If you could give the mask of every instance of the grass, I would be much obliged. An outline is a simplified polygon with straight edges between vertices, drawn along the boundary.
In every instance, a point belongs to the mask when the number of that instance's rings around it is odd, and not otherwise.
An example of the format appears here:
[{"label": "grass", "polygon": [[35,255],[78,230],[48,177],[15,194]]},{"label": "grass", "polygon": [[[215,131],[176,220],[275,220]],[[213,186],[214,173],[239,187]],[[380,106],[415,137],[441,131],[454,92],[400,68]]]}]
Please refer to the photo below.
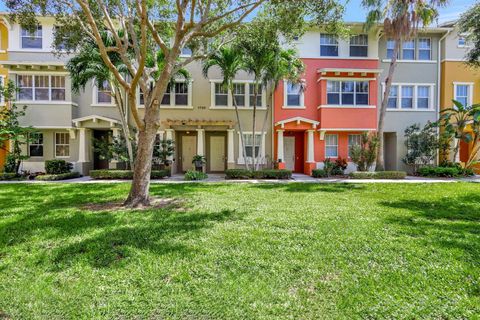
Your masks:
[{"label": "grass", "polygon": [[88,204],[120,200],[128,192],[128,184],[0,184],[0,318],[25,319],[350,319],[455,319],[478,318],[480,308],[480,185],[463,183],[443,184],[291,184],[157,184],[152,186],[153,196],[172,197],[183,201],[181,208],[172,207],[147,211],[90,211],[81,208]]}]

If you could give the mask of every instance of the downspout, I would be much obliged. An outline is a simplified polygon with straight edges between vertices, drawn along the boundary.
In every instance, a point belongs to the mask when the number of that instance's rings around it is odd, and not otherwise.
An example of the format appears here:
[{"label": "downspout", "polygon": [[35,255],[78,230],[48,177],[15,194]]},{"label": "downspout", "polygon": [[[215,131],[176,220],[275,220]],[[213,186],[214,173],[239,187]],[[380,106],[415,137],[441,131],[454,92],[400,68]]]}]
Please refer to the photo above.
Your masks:
[{"label": "downspout", "polygon": [[[275,140],[274,142],[275,135],[274,116],[275,105],[274,102],[275,86],[272,86],[272,90],[271,109],[272,109],[271,116],[271,123],[272,127],[271,132],[271,154],[272,164],[274,167],[275,157]],[[273,166],[272,170],[274,168]]]},{"label": "downspout", "polygon": [[[441,67],[441,50],[442,50],[441,46],[442,42],[450,33],[453,29],[448,29],[448,30],[440,39],[438,43],[437,56],[437,99],[436,114],[437,120],[441,119],[440,118],[440,111],[441,105],[440,107],[441,100],[440,95],[441,97],[441,78],[442,80],[441,74],[442,76]],[[440,162],[440,154],[438,151],[437,156],[437,166]],[[440,136],[440,129],[441,128],[437,127],[437,134],[439,138]]]}]

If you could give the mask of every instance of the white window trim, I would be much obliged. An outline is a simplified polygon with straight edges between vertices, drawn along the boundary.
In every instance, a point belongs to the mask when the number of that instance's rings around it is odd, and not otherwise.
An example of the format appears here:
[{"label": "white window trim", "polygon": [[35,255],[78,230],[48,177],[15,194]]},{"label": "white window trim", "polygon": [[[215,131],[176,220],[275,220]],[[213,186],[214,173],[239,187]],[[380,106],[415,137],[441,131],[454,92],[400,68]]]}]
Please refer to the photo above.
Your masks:
[{"label": "white window trim", "polygon": [[[365,58],[369,56],[369,38],[368,34],[355,34],[357,35],[352,35],[349,40],[349,57],[356,58]],[[352,45],[354,46],[361,47],[365,47],[367,48],[367,52],[366,56],[352,56],[351,53],[351,49]],[[367,37],[367,44],[365,45],[352,44],[351,42],[351,38],[354,36],[361,36],[363,35]]]},{"label": "white window trim", "polygon": [[453,82],[453,96],[456,101],[457,94],[456,96],[457,88],[457,86],[461,85],[465,85],[469,86],[468,95],[468,101],[469,105],[472,105],[473,103],[474,82]]},{"label": "white window trim", "polygon": [[[324,137],[325,145],[325,150],[324,148],[325,154],[325,159],[328,158],[338,158],[339,156],[339,135],[337,134],[325,134],[325,139]],[[337,140],[336,149],[336,156],[328,156],[327,153],[327,147],[332,147],[335,145],[328,145],[327,143],[327,139],[326,137],[327,135],[336,136],[336,142]]]},{"label": "white window trim", "polygon": [[[431,37],[418,37],[416,40],[416,60],[421,61],[432,61],[433,55],[433,41]],[[429,47],[430,55],[430,59],[426,60],[423,60],[419,59],[420,54],[420,50],[427,50],[425,49],[421,49],[419,45],[419,43],[421,39],[428,39],[430,42],[430,49]]]},{"label": "white window trim", "polygon": [[[398,86],[397,101],[397,108],[387,108],[386,111],[389,112],[432,112],[436,111],[434,105],[435,107],[434,94],[435,84],[431,83],[392,83],[392,85]],[[413,86],[413,109],[401,109],[402,90],[402,86]],[[417,92],[419,86],[425,86],[430,87],[429,92],[429,109],[418,109]],[[385,83],[382,83],[382,93],[386,92],[385,91]]]},{"label": "white window trim", "polygon": [[98,87],[94,80],[93,87],[92,102],[91,106],[94,107],[115,107],[116,105],[114,101],[113,94],[111,97],[111,103],[98,103]]},{"label": "white window trim", "polygon": [[[262,139],[261,143],[261,147],[259,151],[259,156],[257,160],[259,161],[259,164],[266,164],[266,157],[265,148],[266,136],[267,132],[264,132],[262,137],[260,138]],[[245,164],[245,160],[243,156],[243,151],[242,140],[240,134],[240,132],[237,132],[238,136],[238,153],[237,164]],[[253,157],[247,157],[249,162],[249,164],[253,163]],[[257,135],[261,135],[263,133],[260,131],[254,133]],[[250,132],[243,132],[244,135],[248,134],[252,134],[251,130]],[[256,146],[259,146],[258,141],[255,142]]]},{"label": "white window trim", "polygon": [[[215,96],[216,94],[215,89],[215,85],[224,82],[221,80],[215,79],[217,80],[210,80],[211,90],[210,89],[211,96],[210,98],[211,102],[210,109],[223,110],[234,110],[235,108],[233,104],[233,100],[232,93],[230,89],[228,89],[227,100],[227,106],[217,106],[215,102],[216,101]],[[236,84],[245,84],[245,106],[239,106],[237,110],[253,110],[253,106],[250,106],[250,88],[249,84],[253,84],[255,82],[252,80],[234,80],[233,83]],[[262,92],[261,96],[262,98],[262,107],[257,106],[257,110],[267,110],[266,92],[265,88],[262,88]]]},{"label": "white window trim", "polygon": [[[327,105],[322,105],[318,108],[326,107],[337,108],[372,108],[376,107],[369,104],[365,105],[357,105],[356,102],[356,83],[354,86],[354,100],[355,104],[349,105],[345,105],[341,104],[337,105],[332,105],[328,104],[328,90],[326,90]],[[341,87],[343,82],[367,82],[368,84],[368,101],[370,104],[370,81],[361,79],[343,80],[337,80],[329,79],[327,80],[327,84],[328,86],[328,81],[335,81],[340,82],[340,87],[339,98],[341,103],[342,97],[342,91]]]},{"label": "white window trim", "polygon": [[37,28],[40,27],[42,28],[42,37],[34,36],[31,37],[25,36],[25,38],[40,38],[41,40],[41,47],[39,48],[23,48],[23,41],[22,41],[24,37],[22,33],[23,33],[24,28],[20,26],[20,30],[19,34],[20,38],[19,48],[23,51],[36,51],[43,50],[44,48],[44,31],[43,25],[38,25]]},{"label": "white window trim", "polygon": [[[319,52],[319,56],[323,58],[335,58],[340,56],[340,48],[338,39],[335,35],[327,33],[320,33],[320,39]],[[322,46],[337,47],[337,55],[333,56],[327,55],[322,55],[321,51]],[[322,35],[325,35],[334,37],[336,41],[336,45],[332,44],[323,44],[321,43],[321,39]]]},{"label": "white window trim", "polygon": [[299,93],[300,97],[300,105],[296,106],[289,106],[287,102],[288,102],[288,91],[287,87],[289,82],[288,80],[284,80],[284,102],[282,108],[283,109],[305,109],[306,107],[304,101],[304,92],[302,89]]},{"label": "white window trim", "polygon": [[44,157],[44,154],[45,148],[43,148],[42,155],[43,156],[31,156],[30,153],[30,147],[31,145],[40,146],[44,147],[44,136],[43,132],[39,132],[37,133],[42,135],[42,144],[36,144],[29,142],[28,143],[28,156],[31,158],[35,158],[39,159]]},{"label": "white window trim", "polygon": [[[348,154],[347,157],[350,158],[350,149],[352,146],[361,145],[362,141],[362,134],[358,133],[352,133],[347,135],[347,150]],[[359,144],[351,145],[350,144],[350,136],[358,136],[360,139]]]},{"label": "white window trim", "polygon": [[[16,84],[18,88],[20,88],[18,85],[18,76],[32,76],[32,100],[20,100],[18,91],[16,94],[17,103],[42,104],[68,104],[67,97],[67,81],[66,74],[56,74],[34,73],[17,73],[15,79],[16,77]],[[37,76],[48,76],[49,86],[49,100],[35,100],[35,82]],[[64,86],[65,94],[65,100],[52,100],[52,76],[59,76],[65,78],[65,88]],[[55,88],[58,89],[60,88]]]},{"label": "white window trim", "polygon": [[[193,84],[193,79],[190,79],[188,83],[188,104],[186,105],[178,105],[180,106],[175,105],[175,88],[171,88],[170,93],[170,104],[168,105],[163,105],[165,104],[160,105],[160,109],[186,109],[190,110],[193,109],[193,100],[192,95],[193,97],[192,91],[193,87],[192,82]],[[140,104],[140,89],[137,89],[137,103],[140,109],[141,108],[145,108],[144,104]],[[186,82],[185,79],[179,79],[174,81],[176,82],[174,83],[182,83]]]},{"label": "white window trim", "polygon": [[[53,149],[54,157],[57,158],[62,159],[66,159],[70,158],[70,149],[71,145],[70,140],[70,135],[68,132],[54,132],[54,151]],[[69,155],[67,156],[57,156],[56,151],[56,146],[59,145],[66,145],[64,144],[57,144],[56,138],[56,134],[58,133],[59,134],[66,134],[68,137]]]}]

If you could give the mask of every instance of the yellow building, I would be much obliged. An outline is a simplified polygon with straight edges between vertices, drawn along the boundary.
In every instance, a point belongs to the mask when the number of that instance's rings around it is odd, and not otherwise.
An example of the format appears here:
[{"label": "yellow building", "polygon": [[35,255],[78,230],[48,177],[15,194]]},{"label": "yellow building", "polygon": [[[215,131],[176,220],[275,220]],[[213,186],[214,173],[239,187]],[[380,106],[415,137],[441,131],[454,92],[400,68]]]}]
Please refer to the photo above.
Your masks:
[{"label": "yellow building", "polygon": [[[459,33],[455,23],[448,23],[443,26],[451,28],[451,30],[442,41],[441,81],[440,100],[442,110],[453,106],[452,100],[456,100],[465,105],[470,105],[480,103],[480,69],[476,69],[469,66],[465,63],[465,57],[468,50],[468,45],[464,37]],[[472,149],[472,145],[461,142],[460,147],[460,151],[456,159],[449,159],[455,161],[466,162],[469,158]]]},{"label": "yellow building", "polygon": [[[8,60],[8,30],[9,30],[7,18],[3,13],[0,17],[0,61],[4,61]],[[2,171],[4,166],[7,152],[9,147],[10,146],[6,145],[2,147],[4,148],[0,148],[0,171]],[[8,74],[8,70],[0,66],[0,81],[2,85],[6,83]],[[4,102],[3,99],[0,99],[0,108],[6,107]]]}]

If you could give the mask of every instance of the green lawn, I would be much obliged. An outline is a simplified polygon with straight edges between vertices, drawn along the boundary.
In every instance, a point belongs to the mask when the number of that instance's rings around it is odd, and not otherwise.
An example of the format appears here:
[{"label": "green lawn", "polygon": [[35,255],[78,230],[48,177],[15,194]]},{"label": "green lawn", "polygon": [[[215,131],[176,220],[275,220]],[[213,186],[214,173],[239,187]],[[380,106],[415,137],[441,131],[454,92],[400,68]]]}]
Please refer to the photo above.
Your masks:
[{"label": "green lawn", "polygon": [[370,184],[366,185],[272,184],[198,184],[152,185],[152,194],[159,197],[173,197],[182,201],[180,206],[147,211],[90,211],[83,209],[85,204],[119,200],[125,197],[129,184],[96,184],[0,185],[0,314],[13,319],[171,319],[353,319],[357,318],[380,319],[455,319],[478,318],[480,313],[480,184]]}]

